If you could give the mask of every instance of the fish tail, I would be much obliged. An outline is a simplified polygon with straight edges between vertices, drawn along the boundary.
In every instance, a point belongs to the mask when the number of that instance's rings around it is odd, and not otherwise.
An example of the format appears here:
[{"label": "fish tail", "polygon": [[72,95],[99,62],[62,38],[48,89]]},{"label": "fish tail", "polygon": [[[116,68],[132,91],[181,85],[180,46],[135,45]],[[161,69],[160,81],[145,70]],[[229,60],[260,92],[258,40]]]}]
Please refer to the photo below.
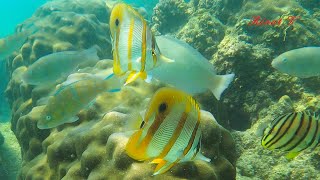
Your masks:
[{"label": "fish tail", "polygon": [[210,83],[210,84],[209,88],[217,99],[220,100],[221,95],[223,92],[229,85],[233,79],[234,78],[234,74],[232,73],[233,74],[221,75],[215,75],[212,79]]},{"label": "fish tail", "polygon": [[126,85],[138,79],[139,78],[143,79],[143,80],[147,79],[147,73],[144,71],[136,72],[134,71],[130,73],[124,85]]}]

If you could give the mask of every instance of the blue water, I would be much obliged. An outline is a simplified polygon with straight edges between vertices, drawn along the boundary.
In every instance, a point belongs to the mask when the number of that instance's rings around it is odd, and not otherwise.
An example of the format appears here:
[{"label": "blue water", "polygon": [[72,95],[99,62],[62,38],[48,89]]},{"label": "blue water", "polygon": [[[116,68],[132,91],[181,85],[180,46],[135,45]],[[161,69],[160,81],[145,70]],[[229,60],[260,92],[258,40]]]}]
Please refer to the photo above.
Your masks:
[{"label": "blue water", "polygon": [[8,35],[14,33],[16,25],[23,22],[26,19],[32,16],[36,9],[46,2],[48,0],[34,0],[30,1],[24,0],[3,0],[2,2],[1,0],[0,13],[0,20],[2,25],[0,29],[0,38]]},{"label": "blue water", "polygon": [[[5,1],[1,1],[0,12],[0,20],[2,25],[0,29],[0,38],[1,38],[14,33],[17,25],[32,16],[32,15],[36,10],[39,7],[44,4],[47,0],[35,0],[31,1],[21,0],[7,0]],[[9,106],[5,98],[4,92],[7,85],[8,79],[6,76],[5,61],[1,61],[3,62],[0,62],[0,79],[1,77],[0,86],[0,122],[4,120],[7,120],[10,114],[10,111]]]}]

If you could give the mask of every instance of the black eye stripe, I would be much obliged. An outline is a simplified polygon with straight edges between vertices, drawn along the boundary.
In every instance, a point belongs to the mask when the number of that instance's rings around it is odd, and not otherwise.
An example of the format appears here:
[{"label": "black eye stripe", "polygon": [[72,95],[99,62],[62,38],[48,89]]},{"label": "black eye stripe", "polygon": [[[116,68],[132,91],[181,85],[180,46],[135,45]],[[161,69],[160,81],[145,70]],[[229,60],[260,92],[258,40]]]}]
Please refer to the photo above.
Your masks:
[{"label": "black eye stripe", "polygon": [[118,26],[119,24],[119,19],[116,19],[115,21],[115,25]]}]

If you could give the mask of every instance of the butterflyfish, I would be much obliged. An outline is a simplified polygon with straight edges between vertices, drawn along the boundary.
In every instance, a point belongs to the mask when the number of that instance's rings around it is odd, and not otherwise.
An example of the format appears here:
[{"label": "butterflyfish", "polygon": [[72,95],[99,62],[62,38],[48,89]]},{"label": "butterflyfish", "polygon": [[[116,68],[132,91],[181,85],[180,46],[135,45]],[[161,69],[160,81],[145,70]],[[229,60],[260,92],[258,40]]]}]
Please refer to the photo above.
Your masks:
[{"label": "butterflyfish", "polygon": [[169,84],[179,89],[191,94],[201,93],[210,90],[218,100],[219,100],[223,92],[229,85],[232,81],[234,77],[233,73],[225,75],[217,75],[216,71],[213,65],[195,49],[188,44],[182,41],[177,39],[170,36],[157,36],[156,40],[163,55],[176,61],[173,63],[167,63],[160,66],[150,71],[149,73],[154,79],[158,79],[162,82]]},{"label": "butterflyfish", "polygon": [[320,74],[320,47],[305,47],[301,48],[288,51],[280,55],[273,60],[271,64],[272,66],[273,67],[281,72],[294,76],[302,78],[306,78],[310,77],[319,76]]},{"label": "butterflyfish", "polygon": [[265,148],[271,150],[277,149],[288,152],[286,156],[287,159],[291,159],[295,157],[302,151],[306,149],[312,149],[316,147],[318,143],[320,136],[320,132],[319,119],[309,113],[305,112],[294,112],[292,113],[286,114],[278,117],[272,121],[270,125],[265,129],[264,134],[261,141],[261,145]]},{"label": "butterflyfish", "polygon": [[125,149],[128,155],[135,160],[142,161],[152,159],[152,163],[157,164],[153,175],[161,174],[167,171],[176,164],[180,162],[195,160],[202,160],[210,162],[210,159],[201,154],[201,139],[202,133],[200,127],[200,110],[199,106],[191,96],[181,91],[171,88],[165,87],[158,90],[151,99],[150,101],[139,130],[133,133],[129,139]]},{"label": "butterflyfish", "polygon": [[47,55],[40,58],[35,62],[29,66],[27,70],[22,77],[23,81],[28,84],[35,85],[41,85],[53,83],[62,78],[65,78],[73,72],[75,72],[82,65],[88,65],[95,64],[99,59],[97,52],[100,48],[96,45],[95,45],[88,49],[77,51],[66,51],[58,52]]},{"label": "butterflyfish", "polygon": [[120,76],[124,75],[128,73],[128,77],[125,84],[132,82],[139,78],[146,80],[148,76],[147,73],[148,71],[157,67],[164,62],[174,62],[174,60],[167,58],[161,54],[157,44],[154,36],[145,19],[134,9],[130,6],[123,3],[119,3],[114,6],[111,13],[109,25],[110,25],[110,29],[112,42],[112,50],[114,63],[113,68],[115,75]]},{"label": "butterflyfish", "polygon": [[40,116],[37,126],[40,129],[46,129],[53,128],[66,123],[71,123],[76,121],[80,118],[76,116],[82,109],[84,109],[90,105],[100,93],[107,92],[111,92],[118,91],[122,85],[120,82],[118,77],[112,74],[108,76],[104,79],[100,77],[93,75],[88,75],[85,73],[84,77],[80,72],[79,75],[80,79],[77,81],[74,75],[70,75],[66,82],[62,83],[61,87],[57,89],[53,95],[49,97],[46,105]]}]

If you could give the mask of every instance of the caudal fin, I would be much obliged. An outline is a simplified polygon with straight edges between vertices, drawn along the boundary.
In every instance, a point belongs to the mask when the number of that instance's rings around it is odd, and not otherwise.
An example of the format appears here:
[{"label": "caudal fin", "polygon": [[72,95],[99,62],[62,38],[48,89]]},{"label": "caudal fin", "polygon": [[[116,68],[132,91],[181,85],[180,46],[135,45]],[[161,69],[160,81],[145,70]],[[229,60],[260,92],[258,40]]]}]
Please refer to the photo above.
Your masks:
[{"label": "caudal fin", "polygon": [[209,87],[212,92],[217,99],[220,100],[221,95],[223,92],[229,85],[232,81],[234,77],[234,76],[233,72],[232,74],[222,75],[215,75],[212,79],[210,87]]}]

